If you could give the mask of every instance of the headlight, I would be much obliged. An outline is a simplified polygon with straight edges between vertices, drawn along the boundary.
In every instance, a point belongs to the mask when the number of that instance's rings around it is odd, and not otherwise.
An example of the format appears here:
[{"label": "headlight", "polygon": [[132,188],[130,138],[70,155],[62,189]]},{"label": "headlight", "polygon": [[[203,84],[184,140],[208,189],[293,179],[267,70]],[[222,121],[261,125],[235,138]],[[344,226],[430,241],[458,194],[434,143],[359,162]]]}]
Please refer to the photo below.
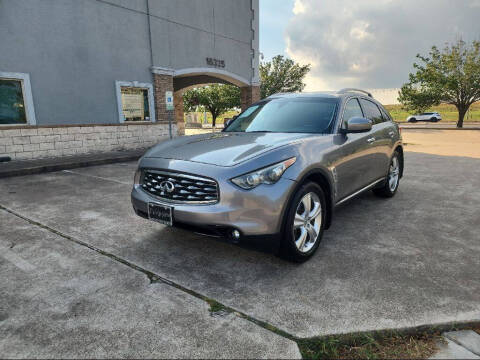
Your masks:
[{"label": "headlight", "polygon": [[289,159],[272,165],[243,175],[230,180],[238,186],[244,189],[252,189],[261,184],[273,184],[277,182],[283,174],[288,167],[295,163],[297,157],[294,157]]},{"label": "headlight", "polygon": [[134,176],[134,185],[140,185],[141,177],[141,170],[139,169],[137,169]]}]

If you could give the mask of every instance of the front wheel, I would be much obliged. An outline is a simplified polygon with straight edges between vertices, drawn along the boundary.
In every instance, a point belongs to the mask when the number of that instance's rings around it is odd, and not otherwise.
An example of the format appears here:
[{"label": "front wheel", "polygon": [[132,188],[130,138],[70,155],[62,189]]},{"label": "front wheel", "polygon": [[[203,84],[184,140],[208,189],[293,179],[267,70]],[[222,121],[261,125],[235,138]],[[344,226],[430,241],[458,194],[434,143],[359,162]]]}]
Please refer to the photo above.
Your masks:
[{"label": "front wheel", "polygon": [[326,203],[324,193],[320,186],[312,182],[309,182],[302,186],[295,194],[286,215],[283,232],[281,248],[281,255],[289,260],[297,262],[304,262],[314,254],[318,247],[323,234],[326,211]]},{"label": "front wheel", "polygon": [[393,197],[398,189],[400,177],[400,155],[398,151],[395,151],[390,163],[389,172],[387,177],[381,187],[373,189],[373,191],[377,196],[384,197]]}]

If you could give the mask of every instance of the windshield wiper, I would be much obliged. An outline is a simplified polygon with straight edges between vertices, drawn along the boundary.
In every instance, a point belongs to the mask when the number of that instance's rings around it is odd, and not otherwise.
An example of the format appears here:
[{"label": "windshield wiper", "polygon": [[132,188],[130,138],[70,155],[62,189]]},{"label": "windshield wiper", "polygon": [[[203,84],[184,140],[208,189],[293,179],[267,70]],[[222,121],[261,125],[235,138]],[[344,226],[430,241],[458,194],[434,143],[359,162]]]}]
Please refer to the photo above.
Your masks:
[{"label": "windshield wiper", "polygon": [[258,130],[254,131],[246,131],[246,133],[271,133],[274,131],[266,130]]}]

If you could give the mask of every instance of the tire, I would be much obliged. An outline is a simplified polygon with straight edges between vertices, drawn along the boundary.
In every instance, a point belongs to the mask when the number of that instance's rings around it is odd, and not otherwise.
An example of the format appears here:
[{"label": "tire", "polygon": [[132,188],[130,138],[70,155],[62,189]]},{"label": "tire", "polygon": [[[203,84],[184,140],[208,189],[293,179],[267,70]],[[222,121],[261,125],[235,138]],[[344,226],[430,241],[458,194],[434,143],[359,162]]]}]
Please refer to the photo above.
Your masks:
[{"label": "tire", "polygon": [[[280,250],[280,255],[287,260],[295,262],[303,262],[309,259],[316,251],[322,238],[326,219],[326,202],[324,193],[321,187],[312,182],[308,182],[299,188],[293,197],[286,212],[283,224],[281,243]],[[309,218],[304,218],[307,211],[306,204],[310,196],[310,207]],[[316,233],[316,239],[312,239]],[[294,219],[297,218],[296,224]]]},{"label": "tire", "polygon": [[380,187],[373,189],[374,194],[380,197],[390,198],[394,196],[398,189],[400,179],[401,159],[400,153],[396,150],[390,162],[389,171],[387,178]]},{"label": "tire", "polygon": [[429,120],[432,122],[438,122],[438,119],[435,117],[433,117]]},{"label": "tire", "polygon": [[408,122],[412,122],[413,123],[417,122],[416,118],[411,118],[411,120],[410,118]]}]

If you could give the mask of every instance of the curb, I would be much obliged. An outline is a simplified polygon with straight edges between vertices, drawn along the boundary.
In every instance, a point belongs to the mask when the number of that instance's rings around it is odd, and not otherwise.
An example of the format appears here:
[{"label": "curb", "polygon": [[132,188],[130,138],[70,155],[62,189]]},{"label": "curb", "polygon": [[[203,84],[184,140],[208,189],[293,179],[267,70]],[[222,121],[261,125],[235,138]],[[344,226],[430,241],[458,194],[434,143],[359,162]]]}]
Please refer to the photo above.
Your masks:
[{"label": "curb", "polygon": [[3,178],[28,175],[45,173],[91,166],[110,164],[122,162],[134,161],[139,159],[143,155],[144,151],[140,152],[128,153],[122,156],[102,157],[89,159],[74,158],[52,159],[51,163],[47,163],[38,165],[33,162],[34,161],[26,163],[24,167],[19,166],[22,164],[7,163],[10,165],[18,165],[18,167],[10,166],[13,168],[3,168],[0,164],[0,178]]},{"label": "curb", "polygon": [[434,324],[426,324],[417,326],[392,329],[382,329],[343,333],[318,336],[304,338],[292,337],[297,343],[304,358],[307,358],[309,353],[315,352],[315,349],[321,349],[326,347],[326,345],[333,344],[337,347],[344,346],[356,346],[356,339],[363,336],[376,341],[381,341],[393,336],[401,336],[408,337],[441,335],[446,332],[454,331],[465,330],[480,326],[480,320],[473,320],[471,321],[449,322]]}]

